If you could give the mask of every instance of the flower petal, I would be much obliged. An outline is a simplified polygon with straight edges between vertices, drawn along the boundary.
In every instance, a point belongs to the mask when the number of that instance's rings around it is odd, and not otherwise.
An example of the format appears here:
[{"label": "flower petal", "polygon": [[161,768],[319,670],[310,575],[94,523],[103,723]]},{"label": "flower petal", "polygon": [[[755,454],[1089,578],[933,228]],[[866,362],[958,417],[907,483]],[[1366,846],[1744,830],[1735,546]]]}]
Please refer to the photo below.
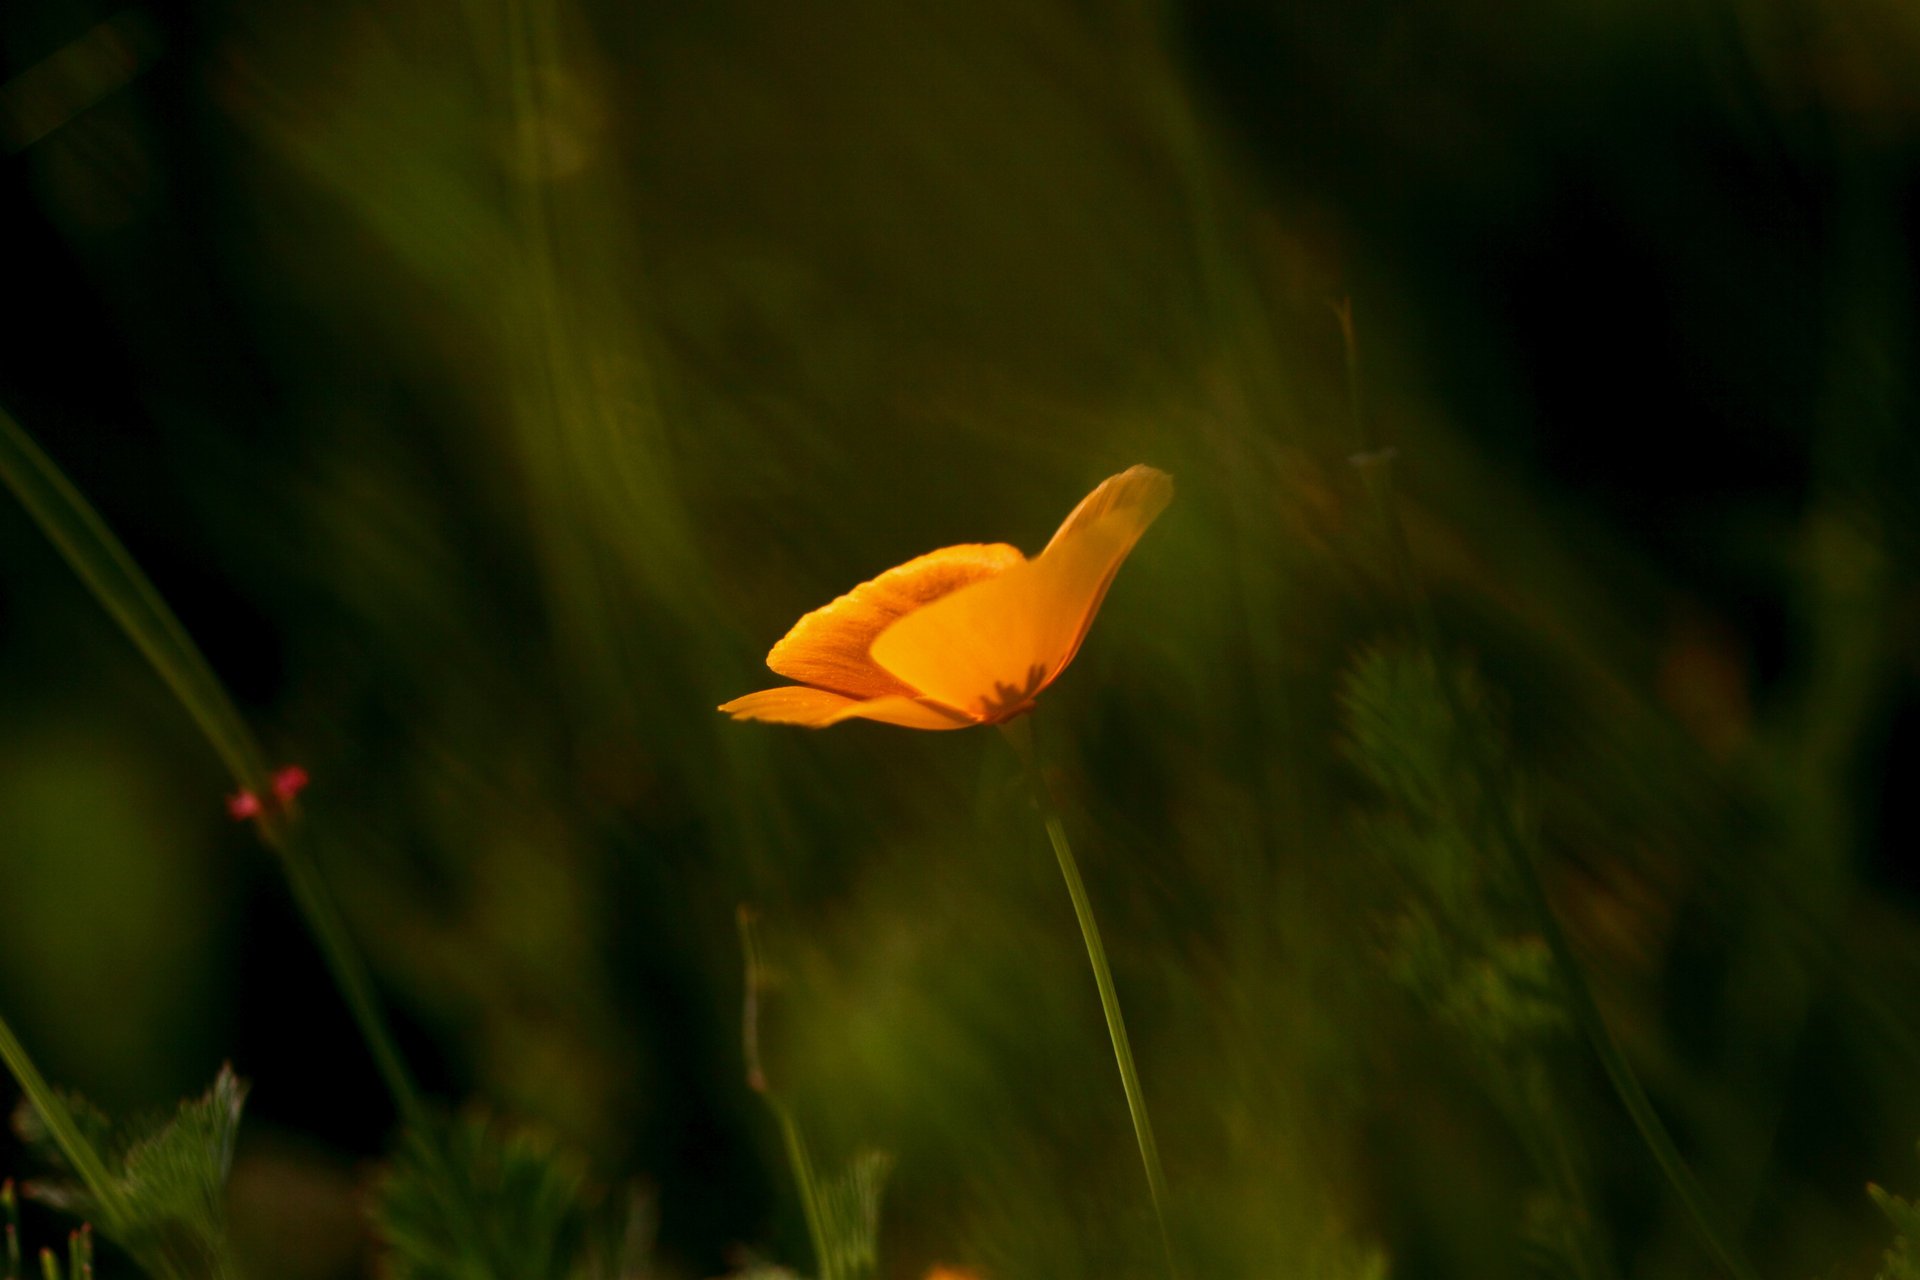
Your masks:
[{"label": "flower petal", "polygon": [[823,728],[855,717],[917,729],[942,730],[968,727],[977,721],[929,701],[894,695],[862,700],[807,686],[787,686],[752,693],[733,700],[717,708],[737,719]]},{"label": "flower petal", "polygon": [[1074,532],[1112,513],[1125,510],[1144,512],[1144,519],[1139,526],[1141,532],[1168,505],[1172,496],[1172,480],[1166,473],[1148,465],[1136,465],[1101,483],[1079,503],[1062,524],[1041,554],[1051,551]]},{"label": "flower petal", "polygon": [[[1107,562],[1098,587],[1084,606],[1072,643],[1051,674],[1049,680],[1070,662],[1087,633],[1121,564],[1144,533],[1172,501],[1173,481],[1166,472],[1140,463],[1104,481],[1075,507],[1042,552],[1041,559],[1061,548],[1061,555],[1085,558],[1100,551],[1099,539],[1106,533],[1094,533],[1095,525],[1117,534],[1122,544]],[[1089,545],[1073,551],[1063,550],[1084,532],[1091,535]]]},{"label": "flower petal", "polygon": [[872,657],[883,669],[928,697],[988,721],[1002,719],[1023,709],[1074,657],[1118,569],[1145,530],[1172,499],[1172,479],[1154,468],[1137,466],[1106,481],[1076,507],[1040,557],[958,591],[901,618],[872,642]]},{"label": "flower petal", "polygon": [[968,585],[990,578],[1025,561],[1021,551],[1004,544],[970,544],[939,549],[894,568],[801,618],[771,650],[766,662],[773,671],[790,679],[863,699],[886,695],[913,696],[919,691],[878,667],[869,654],[874,639],[899,618]]}]

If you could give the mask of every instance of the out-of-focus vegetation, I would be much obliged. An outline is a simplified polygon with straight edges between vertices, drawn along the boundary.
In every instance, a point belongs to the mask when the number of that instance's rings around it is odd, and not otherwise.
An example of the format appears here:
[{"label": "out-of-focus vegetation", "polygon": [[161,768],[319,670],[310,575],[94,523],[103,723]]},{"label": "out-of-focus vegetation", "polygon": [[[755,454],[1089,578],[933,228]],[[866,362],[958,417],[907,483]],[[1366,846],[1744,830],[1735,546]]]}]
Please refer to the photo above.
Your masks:
[{"label": "out-of-focus vegetation", "polygon": [[[173,1119],[114,1129],[75,1102],[109,1190],[178,1208],[158,1244],[94,1199],[33,1106],[0,1146],[0,1173],[54,1188],[24,1208],[24,1265],[93,1216],[102,1275],[705,1277],[726,1273],[1065,1280],[1166,1274],[1093,981],[1017,761],[994,733],[738,726],[712,708],[767,682],[761,656],[795,618],[874,573],[941,544],[1006,539],[1032,552],[1094,481],[1141,461],[1173,473],[1179,496],[1126,565],[1085,648],[1033,721],[1104,928],[1170,1185],[1172,1237],[1186,1277],[1907,1277],[1920,1172],[1920,925],[1911,780],[1920,761],[1920,459],[1915,434],[1920,12],[1897,0],[1525,6],[1189,0],[1181,4],[667,4],[13,0],[0,8],[0,166],[7,266],[0,402],[113,530],[267,750],[312,774],[289,825],[367,967],[428,1109],[397,1102],[261,825],[228,818],[222,755],[21,504],[0,493],[0,1015],[44,1076],[117,1116],[166,1115],[231,1064],[250,1087],[235,1149],[221,1147],[229,1078]],[[743,1044],[740,903],[758,913],[753,1081]],[[838,1227],[828,1249],[794,1182],[791,1117]],[[140,1184],[130,1153],[159,1149],[167,1175]]]}]

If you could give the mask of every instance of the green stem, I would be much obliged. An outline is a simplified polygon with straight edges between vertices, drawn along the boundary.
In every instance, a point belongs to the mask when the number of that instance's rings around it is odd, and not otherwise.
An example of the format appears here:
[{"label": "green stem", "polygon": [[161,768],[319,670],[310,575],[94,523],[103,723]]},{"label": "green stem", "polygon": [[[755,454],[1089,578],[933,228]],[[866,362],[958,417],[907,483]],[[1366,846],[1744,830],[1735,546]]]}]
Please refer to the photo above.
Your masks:
[{"label": "green stem", "polygon": [[4,1256],[0,1258],[0,1273],[8,1280],[20,1280],[21,1256],[20,1226],[16,1191],[12,1180],[0,1181],[0,1233],[4,1233]]},{"label": "green stem", "polygon": [[[92,1230],[88,1224],[83,1224],[80,1228],[71,1232],[69,1238],[69,1280],[94,1280],[94,1251]],[[232,1274],[222,1258],[217,1264],[216,1277],[222,1278]]]},{"label": "green stem", "polygon": [[840,1280],[839,1257],[828,1247],[817,1179],[805,1138],[795,1115],[769,1084],[761,1058],[759,1040],[760,996],[766,981],[755,927],[756,912],[743,903],[736,912],[744,966],[744,979],[742,1041],[748,1086],[761,1096],[779,1124],[790,1168],[796,1183],[821,1280]]},{"label": "green stem", "polygon": [[382,1012],[368,972],[342,918],[297,827],[277,820],[261,825],[262,836],[278,858],[296,901],[405,1125],[417,1128],[426,1121],[426,1107]]},{"label": "green stem", "polygon": [[[0,477],[67,562],[167,684],[225,764],[238,790],[267,795],[271,775],[263,750],[180,623],[107,524],[12,417],[0,410]],[[425,1111],[345,925],[306,846],[287,817],[269,814],[258,821],[261,835],[278,860],[300,909],[393,1097],[404,1123],[416,1124]]]},{"label": "green stem", "polygon": [[[1463,734],[1473,769],[1480,784],[1496,842],[1502,846],[1553,959],[1559,983],[1588,1042],[1601,1063],[1616,1094],[1709,1250],[1735,1280],[1758,1280],[1757,1273],[1720,1227],[1704,1190],[1669,1133],[1607,1023],[1548,896],[1537,867],[1506,806],[1493,799],[1503,793],[1499,768],[1471,734]],[[1360,367],[1350,305],[1344,300],[1335,307],[1345,343],[1350,403],[1362,452],[1354,456],[1387,539],[1392,570],[1456,725],[1465,724],[1466,703],[1440,647],[1438,627],[1428,601],[1417,587],[1409,541],[1393,500],[1391,472],[1394,451],[1376,447],[1361,397]]]},{"label": "green stem", "polygon": [[64,1102],[49,1085],[7,1023],[0,1018],[0,1060],[7,1066],[75,1173],[92,1194],[103,1215],[116,1228],[128,1220],[126,1201],[100,1155],[80,1130]]},{"label": "green stem", "polygon": [[1166,1218],[1170,1196],[1109,963],[1091,903],[1075,857],[1037,761],[1030,724],[1024,717],[1002,723],[1001,730],[1025,766],[1038,808],[1070,896],[1096,982],[1145,1173],[1169,1274],[1180,1275]]},{"label": "green stem", "polygon": [[1707,1245],[1727,1271],[1740,1280],[1759,1280],[1756,1271],[1720,1228],[1704,1190],[1669,1133],[1607,1023],[1553,909],[1532,858],[1516,843],[1511,821],[1502,813],[1497,820],[1501,844],[1506,845],[1529,903],[1553,955],[1563,991],[1617,1095]]},{"label": "green stem", "polygon": [[766,1100],[779,1122],[789,1162],[799,1191],[811,1241],[822,1280],[839,1280],[838,1256],[828,1248],[818,1186],[809,1151],[799,1124],[789,1108],[769,1093]]}]

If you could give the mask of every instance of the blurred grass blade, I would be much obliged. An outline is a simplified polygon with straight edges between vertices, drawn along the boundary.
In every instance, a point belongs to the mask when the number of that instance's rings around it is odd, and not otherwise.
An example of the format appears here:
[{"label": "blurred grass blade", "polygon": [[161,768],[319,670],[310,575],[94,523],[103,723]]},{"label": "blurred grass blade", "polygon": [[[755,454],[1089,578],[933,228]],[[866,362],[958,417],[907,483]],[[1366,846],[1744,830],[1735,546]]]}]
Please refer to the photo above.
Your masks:
[{"label": "blurred grass blade", "polygon": [[[215,749],[242,791],[263,795],[270,784],[265,754],[178,620],[108,526],[18,423],[0,408],[0,476],[40,528],[174,692]],[[257,826],[280,862],[302,912],[404,1118],[415,1121],[421,1112],[418,1094],[372,992],[371,984],[313,862],[286,819],[270,811],[260,814]]]},{"label": "blurred grass blade", "polygon": [[[12,1074],[55,1145],[98,1204],[103,1215],[116,1226],[127,1217],[125,1201],[102,1156],[84,1134],[63,1099],[48,1084],[4,1019],[0,1019],[0,1059]],[[9,1259],[17,1261],[17,1224],[9,1220]],[[14,1212],[10,1183],[7,1208],[10,1216]]]},{"label": "blurred grass blade", "polygon": [[106,524],[13,418],[0,408],[0,475],[34,520],[168,684],[198,724],[241,787],[255,790],[265,785],[268,772],[264,756],[180,624]]}]

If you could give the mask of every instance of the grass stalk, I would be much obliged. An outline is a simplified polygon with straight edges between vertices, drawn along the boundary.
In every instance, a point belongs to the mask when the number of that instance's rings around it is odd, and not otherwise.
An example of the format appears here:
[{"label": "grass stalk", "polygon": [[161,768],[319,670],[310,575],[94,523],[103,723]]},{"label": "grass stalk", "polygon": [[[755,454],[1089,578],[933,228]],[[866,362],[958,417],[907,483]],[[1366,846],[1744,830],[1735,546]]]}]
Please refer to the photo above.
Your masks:
[{"label": "grass stalk", "polygon": [[[100,1153],[83,1134],[63,1099],[52,1089],[4,1018],[0,1018],[0,1060],[14,1077],[76,1175],[86,1187],[113,1227],[127,1220],[126,1201]],[[7,1223],[16,1232],[8,1240],[10,1258],[17,1263],[17,1223]]]},{"label": "grass stalk", "polygon": [[742,1041],[748,1086],[762,1097],[780,1127],[783,1143],[799,1196],[821,1280],[840,1280],[840,1258],[828,1245],[818,1181],[804,1134],[793,1111],[771,1085],[762,1065],[759,1042],[760,995],[766,984],[766,970],[762,962],[755,925],[756,915],[752,908],[743,904],[736,912],[744,966]]},{"label": "grass stalk", "polygon": [[802,1203],[811,1243],[822,1280],[839,1280],[840,1267],[837,1254],[828,1247],[817,1179],[804,1135],[792,1110],[775,1096],[770,1093],[764,1095],[781,1128],[783,1143]]},{"label": "grass stalk", "polygon": [[[166,683],[223,761],[239,791],[267,795],[270,781],[266,755],[181,624],[107,524],[17,422],[0,409],[0,477],[49,540]],[[268,811],[256,822],[263,839],[277,858],[297,904],[405,1122],[421,1121],[425,1111],[347,928],[324,883],[305,840],[289,816]]]},{"label": "grass stalk", "polygon": [[1001,724],[1002,733],[1020,758],[1073,905],[1093,973],[1119,1071],[1145,1175],[1169,1274],[1177,1278],[1180,1274],[1167,1221],[1170,1197],[1148,1110],[1103,941],[1079,867],[1038,762],[1029,718],[1021,717]]}]

